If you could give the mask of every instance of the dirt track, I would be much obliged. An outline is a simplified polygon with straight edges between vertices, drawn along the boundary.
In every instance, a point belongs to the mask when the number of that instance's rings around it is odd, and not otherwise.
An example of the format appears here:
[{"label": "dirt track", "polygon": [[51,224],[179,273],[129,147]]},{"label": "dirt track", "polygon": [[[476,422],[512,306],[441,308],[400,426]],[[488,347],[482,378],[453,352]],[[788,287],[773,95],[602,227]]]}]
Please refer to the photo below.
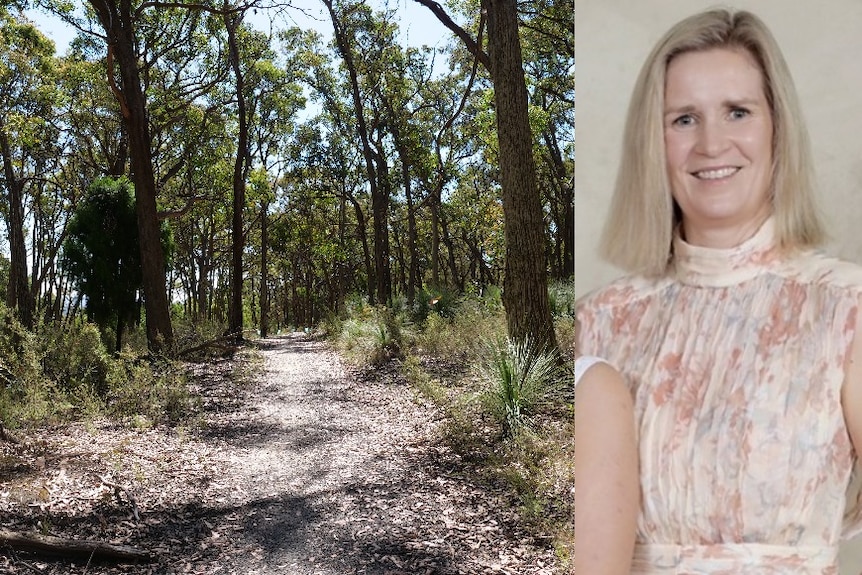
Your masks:
[{"label": "dirt track", "polygon": [[[518,532],[516,516],[505,496],[472,482],[458,458],[439,441],[438,416],[433,408],[417,401],[413,391],[389,377],[370,381],[350,375],[326,345],[297,335],[259,341],[264,363],[262,372],[240,384],[230,379],[230,365],[206,365],[197,369],[204,421],[186,430],[162,427],[139,432],[103,423],[89,430],[79,426],[53,430],[0,462],[0,527],[22,530],[37,527],[56,535],[117,541],[154,552],[157,562],[137,566],[76,563],[0,550],[0,573],[194,573],[323,575],[417,575],[494,574],[549,575],[556,573],[553,549],[538,546]],[[125,486],[135,499],[133,506],[121,491],[119,499],[103,479]]]}]

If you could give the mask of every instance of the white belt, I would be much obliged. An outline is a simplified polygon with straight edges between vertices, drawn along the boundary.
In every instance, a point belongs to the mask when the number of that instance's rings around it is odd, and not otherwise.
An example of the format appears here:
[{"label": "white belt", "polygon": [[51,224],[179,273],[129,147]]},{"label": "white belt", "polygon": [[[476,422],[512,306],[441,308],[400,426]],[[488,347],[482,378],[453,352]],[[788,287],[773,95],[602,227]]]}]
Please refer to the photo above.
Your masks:
[{"label": "white belt", "polygon": [[838,575],[837,547],[797,546],[787,546],[755,544],[674,545],[662,544],[637,544],[635,550],[631,574],[636,575]]}]

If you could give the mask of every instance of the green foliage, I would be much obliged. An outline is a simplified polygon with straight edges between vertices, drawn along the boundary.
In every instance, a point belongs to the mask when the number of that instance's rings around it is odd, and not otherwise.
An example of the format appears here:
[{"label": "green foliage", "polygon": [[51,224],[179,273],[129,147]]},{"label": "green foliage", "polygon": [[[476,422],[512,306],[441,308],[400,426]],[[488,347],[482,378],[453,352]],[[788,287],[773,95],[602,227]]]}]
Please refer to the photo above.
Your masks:
[{"label": "green foliage", "polygon": [[452,359],[470,362],[476,361],[483,354],[482,340],[489,338],[504,337],[506,330],[499,289],[489,287],[483,296],[464,296],[452,303],[448,316],[430,312],[422,325],[422,330],[415,336],[415,345],[417,353],[426,353]]},{"label": "green foliage", "polygon": [[124,370],[122,380],[115,381],[109,394],[107,409],[108,414],[116,418],[127,420],[135,427],[143,428],[162,423],[176,423],[191,411],[194,403],[189,391],[185,376],[173,363],[164,361],[153,363],[143,362],[132,356],[121,357]]},{"label": "green foliage", "polygon": [[46,401],[36,355],[33,335],[24,328],[7,307],[0,302],[0,421],[9,427],[15,427],[23,415],[33,412],[42,412],[46,407]]},{"label": "green foliage", "polygon": [[109,382],[117,377],[118,366],[104,347],[99,331],[94,324],[75,322],[69,325],[59,327],[54,325],[41,326],[37,340],[42,376],[52,383],[59,391],[85,397],[92,394],[100,398],[105,398],[109,388]]},{"label": "green foliage", "polygon": [[[63,246],[62,265],[86,298],[87,313],[103,330],[115,321],[121,331],[116,334],[118,351],[120,347],[122,327],[138,322],[138,295],[142,282],[139,241],[133,184],[125,177],[115,179],[106,177],[93,182],[86,197],[78,206],[69,225],[67,238]],[[171,251],[172,242],[169,227],[162,225],[162,243],[166,253]]]},{"label": "green foliage", "polygon": [[424,322],[429,315],[433,313],[440,316],[450,318],[454,316],[456,311],[457,295],[450,290],[444,289],[437,290],[431,289],[422,289],[416,296],[414,304],[411,312],[411,319],[416,322]]},{"label": "green foliage", "polygon": [[10,275],[10,263],[9,259],[2,254],[0,254],[0,294],[5,294],[8,288],[8,284]]},{"label": "green foliage", "polygon": [[103,178],[93,183],[86,198],[78,207],[69,225],[68,237],[64,244],[62,264],[75,282],[76,286],[87,298],[86,306],[88,314],[102,327],[117,319],[130,324],[135,316],[137,297],[142,281],[139,244],[132,183],[126,178],[117,179]]},{"label": "green foliage", "polygon": [[555,320],[561,318],[573,318],[575,314],[575,292],[574,283],[571,279],[567,281],[557,281],[550,284],[548,289],[549,301],[551,312]]},{"label": "green foliage", "polygon": [[531,416],[535,408],[546,399],[558,384],[560,373],[558,359],[554,354],[543,352],[530,341],[515,341],[508,338],[504,340],[500,339],[488,345],[488,354],[485,361],[479,365],[481,374],[490,387],[483,395],[484,403],[496,420],[501,424],[504,437],[516,437],[523,429],[531,427]]},{"label": "green foliage", "polygon": [[25,329],[4,305],[0,302],[0,422],[13,429],[25,426],[72,419],[108,416],[133,421],[136,416],[152,423],[176,422],[189,413],[192,406],[185,379],[177,365],[168,362],[154,363],[143,361],[130,351],[114,358],[105,348],[96,325],[83,322],[41,325],[35,333]]},{"label": "green foliage", "polygon": [[336,334],[335,341],[337,347],[348,356],[350,360],[357,364],[362,365],[378,366],[393,358],[402,356],[404,319],[403,314],[397,314],[385,307],[381,306],[373,307],[365,306],[361,308],[354,308],[356,315],[340,322],[341,331]]}]

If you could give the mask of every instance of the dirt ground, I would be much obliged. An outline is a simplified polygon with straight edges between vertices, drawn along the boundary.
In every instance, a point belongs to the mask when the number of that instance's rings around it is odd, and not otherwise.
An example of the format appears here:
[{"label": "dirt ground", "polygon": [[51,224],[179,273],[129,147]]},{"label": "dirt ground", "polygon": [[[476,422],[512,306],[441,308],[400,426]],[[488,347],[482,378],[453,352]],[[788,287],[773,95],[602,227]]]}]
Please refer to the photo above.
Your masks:
[{"label": "dirt ground", "polygon": [[233,381],[234,366],[230,359],[194,366],[194,387],[202,399],[201,420],[192,425],[136,430],[108,422],[75,425],[28,434],[22,444],[0,447],[0,530],[33,531],[62,537],[123,543],[152,554],[152,562],[131,564],[76,560],[0,548],[0,573],[127,574],[453,575],[460,574],[559,575],[561,571],[548,542],[536,541],[520,530],[510,495],[473,482],[462,461],[440,441],[440,417],[435,408],[418,400],[413,390],[391,378],[356,378],[326,345],[298,334],[258,341],[264,365],[247,367],[244,381]]}]

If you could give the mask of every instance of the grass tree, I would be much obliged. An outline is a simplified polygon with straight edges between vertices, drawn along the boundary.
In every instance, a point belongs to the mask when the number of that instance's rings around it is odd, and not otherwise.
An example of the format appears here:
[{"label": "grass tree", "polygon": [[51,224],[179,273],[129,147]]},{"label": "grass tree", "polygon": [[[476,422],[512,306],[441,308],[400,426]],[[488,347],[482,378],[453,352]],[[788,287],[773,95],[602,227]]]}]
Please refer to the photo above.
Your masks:
[{"label": "grass tree", "polygon": [[[142,286],[142,275],[138,232],[135,209],[134,186],[127,178],[101,178],[92,184],[85,199],[78,206],[69,225],[68,235],[63,247],[62,264],[82,295],[86,297],[87,315],[104,330],[113,322],[116,329],[116,350],[121,351],[123,329],[139,317],[138,295]],[[161,230],[162,249],[167,251],[171,243],[169,229],[163,224]]]}]

